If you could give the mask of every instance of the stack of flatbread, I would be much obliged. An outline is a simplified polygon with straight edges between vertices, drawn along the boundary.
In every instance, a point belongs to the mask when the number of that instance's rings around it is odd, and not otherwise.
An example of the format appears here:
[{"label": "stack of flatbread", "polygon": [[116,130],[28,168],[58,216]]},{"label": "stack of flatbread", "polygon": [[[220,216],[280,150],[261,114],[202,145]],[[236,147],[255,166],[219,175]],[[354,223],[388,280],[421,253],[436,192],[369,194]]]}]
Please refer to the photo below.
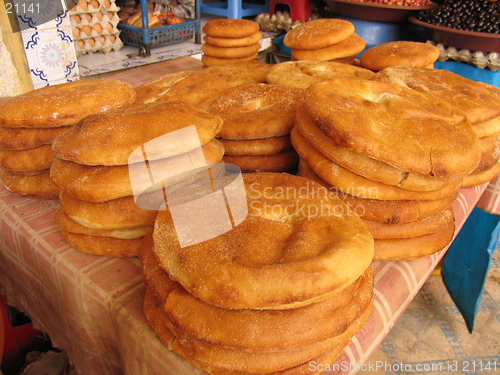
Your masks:
[{"label": "stack of flatbread", "polygon": [[429,255],[442,249],[451,242],[454,232],[454,219],[451,207],[464,178],[476,169],[481,158],[480,144],[468,118],[453,106],[430,95],[394,84],[360,79],[336,79],[310,85],[305,91],[305,103],[303,109],[297,113],[296,124],[291,136],[294,147],[300,156],[299,174],[321,181],[350,206],[365,220],[375,239],[375,259],[389,260],[410,259]]},{"label": "stack of flatbread", "polygon": [[249,173],[243,177],[247,196],[248,215],[243,222],[228,232],[203,242],[185,247],[180,246],[170,211],[160,211],[151,237],[146,237],[139,254],[147,285],[144,310],[153,329],[166,346],[198,367],[212,374],[307,374],[309,360],[331,364],[341,353],[353,335],[368,320],[373,300],[373,273],[371,266],[373,251],[373,239],[361,219],[351,213],[348,207],[321,185],[302,177],[281,173]]},{"label": "stack of flatbread", "polygon": [[[137,256],[139,246],[144,236],[152,230],[157,210],[162,207],[164,195],[162,190],[177,184],[196,170],[196,166],[219,162],[223,155],[223,146],[214,138],[221,129],[223,120],[183,101],[172,101],[129,107],[96,115],[88,116],[55,139],[52,146],[56,156],[49,175],[61,191],[61,204],[56,216],[56,220],[67,242],[77,250],[87,253],[117,257]],[[184,133],[187,129],[193,132]]]},{"label": "stack of flatbread", "polygon": [[362,37],[355,33],[355,28],[353,24],[347,20],[331,18],[319,19],[301,24],[294,28],[286,34],[283,40],[284,44],[291,48],[292,60],[334,61],[344,63],[354,63],[356,56],[365,48],[366,43]]},{"label": "stack of flatbread", "polygon": [[374,79],[383,82],[392,82],[422,92],[432,95],[455,106],[467,116],[479,139],[481,147],[481,160],[478,166],[470,175],[465,177],[462,186],[467,187],[476,186],[488,182],[500,174],[500,166],[498,162],[500,154],[499,146],[500,122],[500,89],[488,84],[468,79],[449,71],[435,69],[430,71],[420,68],[393,67],[384,69],[376,74]]},{"label": "stack of flatbread", "polygon": [[58,195],[58,187],[50,180],[49,171],[54,159],[54,154],[51,147],[53,140],[82,118],[91,113],[98,113],[128,105],[134,100],[134,92],[132,87],[126,83],[119,81],[105,79],[97,81],[93,80],[69,82],[55,86],[49,86],[14,97],[9,98],[0,102],[0,166],[3,171],[2,181],[11,192],[29,197],[43,199],[56,199]]},{"label": "stack of flatbread", "polygon": [[277,172],[292,171],[297,167],[298,157],[290,141],[290,132],[294,125],[295,113],[302,103],[302,90],[277,84],[257,83],[250,83],[233,87],[227,90],[214,100],[207,109],[210,113],[220,116],[224,121],[223,127],[218,136],[225,149],[224,161],[236,165],[244,172]]}]

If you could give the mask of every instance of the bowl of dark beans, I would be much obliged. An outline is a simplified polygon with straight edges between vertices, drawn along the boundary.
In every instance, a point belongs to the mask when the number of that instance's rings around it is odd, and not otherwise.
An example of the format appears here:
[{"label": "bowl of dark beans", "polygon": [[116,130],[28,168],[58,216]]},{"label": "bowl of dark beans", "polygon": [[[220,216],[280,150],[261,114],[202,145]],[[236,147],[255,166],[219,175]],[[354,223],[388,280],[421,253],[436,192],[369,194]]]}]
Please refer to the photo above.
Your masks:
[{"label": "bowl of dark beans", "polygon": [[425,29],[433,41],[448,46],[452,46],[458,49],[467,49],[472,51],[491,52],[500,52],[500,1],[484,0],[448,0],[437,8],[425,10],[409,17],[409,21]]}]

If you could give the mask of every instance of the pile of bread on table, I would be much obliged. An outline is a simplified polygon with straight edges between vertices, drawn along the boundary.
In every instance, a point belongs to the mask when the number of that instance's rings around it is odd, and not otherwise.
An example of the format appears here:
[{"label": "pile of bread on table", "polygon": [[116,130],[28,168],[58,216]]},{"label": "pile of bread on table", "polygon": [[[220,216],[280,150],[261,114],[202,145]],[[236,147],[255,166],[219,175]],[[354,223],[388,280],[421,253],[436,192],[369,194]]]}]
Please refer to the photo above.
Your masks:
[{"label": "pile of bread on table", "polygon": [[[139,256],[147,287],[143,307],[149,323],[166,346],[198,367],[213,374],[301,374],[310,371],[309,363],[334,363],[354,334],[367,322],[373,300],[372,260],[399,260],[419,258],[443,250],[452,240],[455,229],[452,205],[462,188],[484,184],[500,174],[498,135],[500,131],[500,89],[431,67],[439,55],[430,44],[402,41],[371,47],[358,58],[340,62],[297,58],[273,65],[253,60],[216,64],[199,71],[183,71],[163,76],[134,88],[116,79],[84,80],[41,89],[0,101],[0,160],[3,184],[15,194],[44,199],[60,198],[55,220],[68,244],[85,253],[118,257]],[[162,150],[143,151],[148,142],[194,125],[205,164],[234,164],[241,170],[248,214],[241,223],[213,238],[186,246],[179,244],[173,215],[163,202],[145,208],[137,204],[131,180],[130,155],[142,147],[142,161],[153,171],[184,162],[190,150],[183,142],[165,143]],[[284,41],[301,52],[311,46],[311,56],[324,56],[324,51],[354,35],[354,29],[343,20],[329,19],[301,25],[288,33]],[[176,176],[160,183],[158,189],[169,187],[184,199],[192,186]],[[231,19],[230,26],[255,32],[252,21]],[[240,43],[213,33],[220,49]],[[215,27],[228,24],[214,19]]]}]

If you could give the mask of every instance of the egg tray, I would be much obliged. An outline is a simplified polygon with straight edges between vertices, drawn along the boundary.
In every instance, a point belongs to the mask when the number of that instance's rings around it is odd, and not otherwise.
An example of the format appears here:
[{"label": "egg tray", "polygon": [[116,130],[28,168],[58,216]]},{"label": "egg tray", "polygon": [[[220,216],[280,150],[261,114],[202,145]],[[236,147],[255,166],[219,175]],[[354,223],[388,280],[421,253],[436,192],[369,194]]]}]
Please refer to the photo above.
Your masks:
[{"label": "egg tray", "polygon": [[[73,30],[73,37],[77,56],[89,53],[99,52],[108,53],[111,51],[118,51],[123,47],[123,43],[120,38],[120,31],[117,27],[120,20],[117,12],[121,9],[116,5],[114,0],[81,0],[73,7],[69,13]],[[83,3],[87,5],[82,7]],[[91,5],[96,4],[96,6]]]},{"label": "egg tray", "polygon": [[494,52],[471,51],[466,49],[460,49],[450,46],[446,46],[440,43],[437,43],[433,41],[427,41],[427,43],[434,45],[440,50],[440,55],[439,60],[441,61],[452,60],[467,63],[481,69],[487,68],[494,72],[499,71],[500,69],[500,53]]}]

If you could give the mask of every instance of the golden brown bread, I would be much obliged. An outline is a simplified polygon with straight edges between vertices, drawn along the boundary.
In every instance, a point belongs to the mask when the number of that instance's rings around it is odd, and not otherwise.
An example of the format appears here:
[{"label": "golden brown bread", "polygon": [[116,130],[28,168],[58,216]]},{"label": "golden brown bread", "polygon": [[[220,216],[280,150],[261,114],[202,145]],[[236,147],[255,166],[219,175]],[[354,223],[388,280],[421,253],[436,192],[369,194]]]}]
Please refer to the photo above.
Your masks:
[{"label": "golden brown bread", "polygon": [[310,85],[305,91],[305,110],[319,128],[338,145],[385,162],[400,169],[430,176],[452,178],[464,176],[472,172],[478,165],[480,158],[480,148],[478,139],[469,121],[459,109],[431,95],[423,93],[392,83],[385,83],[371,80],[341,79],[334,79]]},{"label": "golden brown bread", "polygon": [[437,190],[423,191],[415,191],[403,189],[398,187],[371,180],[355,173],[333,162],[313,147],[311,143],[294,128],[291,135],[292,144],[299,155],[319,177],[329,185],[334,187],[343,193],[359,197],[380,200],[425,200],[442,199],[456,193],[462,184],[463,177],[452,179],[443,187]]},{"label": "golden brown bread", "polygon": [[317,182],[328,188],[331,193],[336,195],[345,203],[358,215],[364,219],[376,221],[389,224],[393,224],[413,222],[427,216],[435,214],[450,207],[459,195],[459,191],[452,195],[441,199],[427,200],[381,200],[356,197],[342,192],[337,188],[332,187],[317,176],[302,158],[300,161],[297,174]]},{"label": "golden brown bread", "polygon": [[[164,312],[173,325],[187,334],[199,340],[218,345],[255,351],[283,350],[297,348],[338,335],[358,316],[368,307],[373,294],[373,272],[370,266],[361,277],[343,290],[323,301],[300,308],[283,310],[257,310],[253,309],[235,310],[223,309],[203,302],[189,294],[180,284],[172,280],[160,266],[153,252],[152,235],[146,235],[140,248],[139,256],[146,282],[158,302],[162,305]],[[271,332],[280,332],[280,334],[268,334]],[[285,325],[287,330],[281,330]],[[212,327],[208,331],[205,327]]]},{"label": "golden brown bread", "polygon": [[353,34],[344,40],[339,42],[322,48],[314,49],[302,49],[292,48],[291,51],[292,58],[295,60],[305,60],[328,61],[350,57],[354,57],[358,54],[365,48],[366,44],[363,38],[356,34]]},{"label": "golden brown bread", "polygon": [[302,103],[302,90],[283,86],[276,84],[254,83],[234,87],[228,90],[211,104],[207,111],[221,117],[225,123],[217,136],[228,139],[255,139],[275,137],[288,135],[293,127],[295,113]]},{"label": "golden brown bread", "polygon": [[416,237],[403,238],[399,239],[379,239],[375,240],[375,251],[374,260],[406,260],[424,257],[435,253],[442,250],[452,242],[455,230],[455,221],[451,220],[439,230],[433,233]]},{"label": "golden brown bread", "polygon": [[489,182],[500,175],[500,161],[488,170],[481,172],[473,173],[463,178],[462,187],[470,187],[477,186]]},{"label": "golden brown bread", "polygon": [[204,41],[209,44],[213,46],[222,47],[237,47],[246,46],[260,42],[262,38],[262,32],[258,31],[248,36],[238,38],[232,37],[215,37],[208,35],[204,35]]},{"label": "golden brown bread", "polygon": [[13,150],[0,149],[0,168],[13,172],[18,171],[38,171],[48,169],[50,168],[55,157],[54,153],[50,144],[29,149]]},{"label": "golden brown bread", "polygon": [[96,236],[85,234],[69,232],[61,229],[61,232],[66,242],[76,250],[88,254],[112,257],[136,257],[138,254],[138,250],[143,238],[131,239],[120,239],[108,237]]},{"label": "golden brown bread", "polygon": [[133,106],[170,101],[182,100],[191,104],[197,105],[207,99],[217,95],[228,87],[224,80],[217,76],[207,72],[187,71],[180,71],[162,76],[140,85],[135,88],[136,95],[136,99]]},{"label": "golden brown bread", "polygon": [[274,83],[297,88],[305,89],[313,83],[334,78],[355,78],[370,79],[375,73],[367,69],[352,65],[330,61],[311,61],[306,60],[302,61],[288,61],[272,65],[266,76],[267,83]]},{"label": "golden brown bread", "polygon": [[18,175],[4,170],[1,179],[1,180],[10,192],[27,197],[41,199],[58,199],[59,189],[54,183],[50,177],[49,169],[35,175]]},{"label": "golden brown bread", "polygon": [[18,127],[45,128],[65,126],[74,124],[87,115],[93,113],[98,113],[127,106],[133,102],[135,97],[134,89],[126,82],[108,79],[97,79],[93,80],[80,80],[57,85],[48,86],[19,95],[0,102],[0,127]]},{"label": "golden brown bread", "polygon": [[285,36],[283,41],[285,45],[293,49],[314,49],[323,48],[340,42],[346,39],[354,33],[355,28],[353,24],[346,20],[330,18],[325,18],[312,21],[301,24],[289,31]]},{"label": "golden brown bread", "polygon": [[406,190],[423,191],[427,191],[436,190],[444,187],[449,184],[449,179],[432,177],[417,173],[405,171],[371,157],[358,153],[354,152],[347,148],[337,145],[334,139],[325,134],[304,111],[298,111],[295,120],[295,132],[299,132],[305,138],[320,152],[330,160],[352,172],[367,178],[371,180],[381,182],[388,185],[399,187]]},{"label": "golden brown bread", "polygon": [[205,34],[212,37],[227,38],[242,38],[247,37],[254,34],[260,30],[260,25],[256,22],[251,20],[243,19],[224,19],[214,19],[206,22],[202,29]]},{"label": "golden brown bread", "polygon": [[417,237],[437,232],[450,222],[454,220],[453,210],[449,208],[442,211],[422,218],[412,222],[397,224],[392,224],[363,219],[365,223],[372,234],[375,240],[384,239],[393,239],[402,238]]},{"label": "golden brown bread", "polygon": [[153,210],[148,210],[142,209],[136,204],[133,196],[129,196],[112,200],[101,202],[91,202],[78,199],[71,196],[63,191],[59,195],[61,208],[66,212],[71,219],[80,224],[89,228],[105,230],[123,229],[126,228],[152,226],[156,217],[157,212]]},{"label": "golden brown bread", "polygon": [[[305,305],[324,299],[329,295],[340,291],[349,285],[363,273],[371,262],[373,238],[360,218],[352,214],[344,204],[319,184],[304,178],[283,173],[250,173],[243,176],[247,193],[248,215],[244,221],[230,231],[204,242],[181,248],[169,211],[160,211],[155,222],[154,237],[154,251],[162,267],[189,292],[204,301],[224,308],[290,308]],[[287,281],[277,284],[277,279]]]},{"label": "golden brown bread", "polygon": [[[63,191],[77,199],[93,202],[101,202],[134,195],[132,188],[130,176],[130,169],[128,165],[108,166],[90,166],[56,158],[54,161],[50,171],[51,177],[55,184],[60,187]],[[213,139],[202,147],[206,163],[216,163],[221,160],[224,152],[222,144],[215,139]],[[186,161],[180,154],[180,156],[156,160],[149,163],[150,168],[162,171],[172,168],[182,170]],[[164,182],[165,186],[172,186],[179,183],[188,176],[195,174],[195,170],[190,170],[183,174],[176,174]],[[161,189],[162,185],[157,183],[157,187],[153,186],[153,189]],[[149,176],[144,176],[147,177],[149,183]]]},{"label": "golden brown bread", "polygon": [[282,172],[294,170],[298,164],[298,155],[292,148],[275,154],[263,155],[224,155],[223,160],[224,162],[236,165],[240,168],[242,172]]},{"label": "golden brown bread", "polygon": [[29,149],[49,144],[60,134],[68,129],[68,127],[42,128],[10,128],[0,127],[0,149],[16,150],[23,149]]},{"label": "golden brown bread", "polygon": [[222,58],[211,56],[204,54],[202,55],[201,60],[204,66],[209,67],[223,65],[227,64],[240,63],[247,62],[255,60],[258,56],[258,52],[254,54],[246,57],[236,58]]},{"label": "golden brown bread", "polygon": [[245,46],[235,47],[221,47],[213,46],[205,42],[202,46],[202,51],[204,55],[219,58],[231,58],[229,59],[238,58],[245,58],[250,56],[254,56],[259,50],[261,46],[259,42],[253,44]]},{"label": "golden brown bread", "polygon": [[225,151],[225,155],[271,155],[283,151],[291,149],[292,146],[289,135],[268,138],[256,139],[235,140],[220,138],[218,140],[223,144]]},{"label": "golden brown bread", "polygon": [[389,82],[397,84],[422,92],[432,95],[455,106],[461,111],[466,114],[470,121],[476,129],[476,124],[497,118],[489,124],[484,124],[479,128],[478,137],[483,137],[499,131],[500,119],[500,88],[485,83],[474,81],[447,70],[439,69],[428,70],[424,68],[400,67],[391,67],[379,72],[375,75],[374,79],[382,82]]},{"label": "golden brown bread", "polygon": [[438,59],[440,55],[440,51],[436,46],[426,43],[410,41],[392,41],[368,48],[360,57],[359,61],[361,66],[374,71],[379,71],[385,68],[395,66],[406,66],[427,68],[432,66]]},{"label": "golden brown bread", "polygon": [[[97,115],[90,115],[64,133],[57,137],[52,144],[55,154],[61,159],[78,163],[95,166],[99,165],[110,166],[117,165],[126,166],[133,151],[147,142],[161,136],[180,129],[195,126],[200,144],[205,144],[214,138],[222,127],[222,119],[183,101],[171,101],[173,102],[156,103],[135,107],[131,107]],[[152,160],[170,157],[188,151],[178,142],[172,142],[156,148],[148,148],[148,159]]]},{"label": "golden brown bread", "polygon": [[56,223],[62,230],[73,233],[102,237],[108,237],[118,239],[133,239],[142,238],[147,234],[152,232],[153,226],[124,228],[107,230],[108,229],[99,229],[89,228],[72,220],[63,209],[62,209],[60,205],[55,214]]},{"label": "golden brown bread", "polygon": [[227,83],[229,87],[232,87],[249,83],[262,83],[266,82],[266,75],[272,65],[266,62],[253,60],[251,61],[237,62],[229,64],[219,65],[207,67],[204,71],[222,77]]}]

